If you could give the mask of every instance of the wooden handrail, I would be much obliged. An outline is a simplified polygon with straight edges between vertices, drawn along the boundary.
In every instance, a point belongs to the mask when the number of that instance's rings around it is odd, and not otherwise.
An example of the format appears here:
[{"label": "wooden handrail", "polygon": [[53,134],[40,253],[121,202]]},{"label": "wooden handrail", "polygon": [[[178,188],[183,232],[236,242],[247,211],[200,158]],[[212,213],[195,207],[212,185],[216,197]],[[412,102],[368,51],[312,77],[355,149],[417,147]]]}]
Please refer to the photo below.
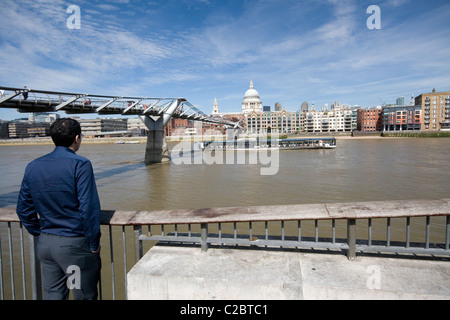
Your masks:
[{"label": "wooden handrail", "polygon": [[[141,225],[187,224],[241,222],[310,220],[347,219],[390,218],[429,216],[445,216],[450,215],[450,199],[440,199],[438,200],[402,200],[384,201],[341,203],[309,204],[262,206],[192,209],[164,210],[154,211],[136,211],[102,210],[102,216],[101,223],[105,225],[128,226]],[[14,208],[0,208],[0,222],[20,222]]]}]

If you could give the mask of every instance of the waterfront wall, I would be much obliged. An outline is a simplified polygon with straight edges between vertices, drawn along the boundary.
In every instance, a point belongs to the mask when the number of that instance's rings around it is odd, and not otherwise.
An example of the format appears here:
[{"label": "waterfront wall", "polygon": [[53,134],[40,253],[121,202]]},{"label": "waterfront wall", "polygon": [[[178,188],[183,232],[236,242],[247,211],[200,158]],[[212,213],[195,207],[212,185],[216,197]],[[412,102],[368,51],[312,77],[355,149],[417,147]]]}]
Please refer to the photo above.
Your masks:
[{"label": "waterfront wall", "polygon": [[342,256],[327,252],[309,253],[298,251],[257,250],[225,248],[213,249],[203,252],[195,248],[156,246],[149,250],[145,256],[128,272],[127,295],[129,300],[240,300],[260,301],[273,300],[396,300],[400,299],[411,300],[450,300],[450,261],[398,259],[363,256],[351,261]]}]

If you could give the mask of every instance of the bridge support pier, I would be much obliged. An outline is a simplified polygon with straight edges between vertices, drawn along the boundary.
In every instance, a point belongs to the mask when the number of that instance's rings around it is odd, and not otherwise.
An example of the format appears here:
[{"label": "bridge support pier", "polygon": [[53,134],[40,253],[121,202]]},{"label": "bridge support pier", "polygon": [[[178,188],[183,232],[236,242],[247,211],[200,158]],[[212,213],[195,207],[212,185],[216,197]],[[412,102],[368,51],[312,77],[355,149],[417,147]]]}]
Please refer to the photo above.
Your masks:
[{"label": "bridge support pier", "polygon": [[146,115],[140,116],[141,119],[145,124],[148,129],[147,143],[146,147],[145,162],[147,165],[164,162],[169,162],[170,158],[167,143],[165,137],[164,128],[167,124],[171,118],[174,112],[182,102],[187,100],[180,98],[172,101],[170,105],[167,106],[160,116],[156,116]]},{"label": "bridge support pier", "polygon": [[149,117],[146,117],[146,122],[153,122],[151,126],[153,126],[152,130],[147,124],[147,126],[149,129],[147,139],[145,158],[145,163],[149,165],[150,164],[165,162],[169,162],[170,158],[167,143],[165,138],[164,127],[161,123],[162,121],[162,117],[156,121]]}]

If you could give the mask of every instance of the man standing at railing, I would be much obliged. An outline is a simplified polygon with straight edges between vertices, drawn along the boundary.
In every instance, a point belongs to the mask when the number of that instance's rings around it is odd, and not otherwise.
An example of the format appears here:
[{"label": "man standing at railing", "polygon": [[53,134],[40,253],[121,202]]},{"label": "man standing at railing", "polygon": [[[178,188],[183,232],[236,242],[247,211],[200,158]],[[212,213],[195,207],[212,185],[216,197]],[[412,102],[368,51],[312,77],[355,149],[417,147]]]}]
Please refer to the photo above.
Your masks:
[{"label": "man standing at railing", "polygon": [[81,144],[82,137],[80,125],[76,120],[65,118],[56,120],[50,127],[51,137],[56,146],[53,152],[33,161],[27,166],[22,183],[17,206],[17,213],[22,223],[32,235],[37,237],[37,255],[41,262],[44,288],[44,298],[52,300],[68,299],[69,289],[73,289],[74,299],[96,299],[101,265],[100,254],[100,204],[91,162],[87,159],[76,154]]}]

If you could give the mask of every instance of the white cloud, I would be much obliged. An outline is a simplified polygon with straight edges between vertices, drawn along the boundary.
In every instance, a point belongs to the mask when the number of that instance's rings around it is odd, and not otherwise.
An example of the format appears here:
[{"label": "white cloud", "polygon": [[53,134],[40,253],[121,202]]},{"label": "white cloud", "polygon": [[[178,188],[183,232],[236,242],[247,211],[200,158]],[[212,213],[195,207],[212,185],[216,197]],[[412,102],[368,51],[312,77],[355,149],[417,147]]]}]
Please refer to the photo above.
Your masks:
[{"label": "white cloud", "polygon": [[1,61],[7,62],[1,68],[3,82],[15,80],[27,83],[33,82],[47,89],[54,89],[58,86],[72,87],[75,91],[82,83],[84,87],[94,86],[99,88],[103,83],[112,79],[122,72],[138,68],[149,71],[159,64],[159,61],[169,55],[172,49],[152,39],[137,35],[123,28],[119,29],[113,25],[106,24],[99,28],[91,24],[89,20],[82,18],[81,30],[70,30],[65,27],[65,22],[69,15],[65,12],[64,7],[47,2],[31,7],[24,6],[11,1],[6,7],[5,16],[0,23],[0,27],[3,43],[0,53]]},{"label": "white cloud", "polygon": [[[125,95],[153,94],[195,95],[197,100],[192,104],[211,105],[215,96],[222,97],[221,110],[237,111],[249,81],[252,77],[265,105],[278,101],[294,107],[304,101],[314,99],[317,105],[320,99],[344,100],[365,97],[382,96],[396,90],[400,96],[432,83],[448,79],[450,48],[447,43],[449,5],[443,5],[429,8],[423,13],[411,7],[411,1],[391,0],[382,3],[383,30],[370,31],[365,27],[366,9],[360,2],[351,0],[292,1],[251,1],[240,3],[242,11],[217,9],[217,2],[199,1],[182,2],[186,7],[197,3],[195,14],[199,14],[198,23],[175,30],[170,22],[186,12],[164,12],[164,6],[149,5],[156,9],[151,18],[161,15],[161,20],[152,21],[148,10],[126,0],[110,1],[107,8],[88,1],[81,1],[82,21],[81,30],[69,30],[65,27],[68,16],[65,1],[27,2],[4,0],[0,32],[0,60],[1,84],[31,85],[50,90],[94,91],[107,94],[119,90]],[[374,97],[358,103],[367,104],[374,103]],[[408,17],[404,10],[415,14]],[[146,29],[146,22],[153,23]]]},{"label": "white cloud", "polygon": [[118,8],[116,6],[108,4],[99,4],[97,7],[102,10],[111,11],[118,10]]},{"label": "white cloud", "polygon": [[403,5],[411,1],[409,0],[386,0],[386,5],[389,6],[394,7],[398,7]]}]

